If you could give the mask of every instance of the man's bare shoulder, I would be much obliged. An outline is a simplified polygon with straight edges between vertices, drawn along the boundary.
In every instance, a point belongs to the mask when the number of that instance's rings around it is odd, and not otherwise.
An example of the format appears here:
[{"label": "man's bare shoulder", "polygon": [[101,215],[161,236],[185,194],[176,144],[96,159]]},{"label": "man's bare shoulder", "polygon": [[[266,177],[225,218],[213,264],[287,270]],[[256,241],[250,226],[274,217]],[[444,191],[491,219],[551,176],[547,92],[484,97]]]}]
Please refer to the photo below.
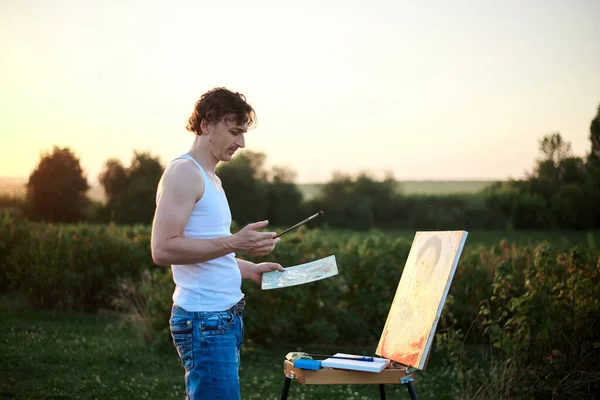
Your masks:
[{"label": "man's bare shoulder", "polygon": [[182,190],[187,193],[193,193],[198,199],[202,197],[204,190],[204,180],[201,172],[193,161],[185,159],[178,159],[171,162],[166,168],[161,179],[162,191],[174,191],[181,192]]},{"label": "man's bare shoulder", "polygon": [[176,159],[169,164],[165,170],[164,175],[172,179],[180,179],[180,177],[188,178],[192,178],[196,177],[202,181],[202,175],[199,169],[192,160],[184,159]]}]

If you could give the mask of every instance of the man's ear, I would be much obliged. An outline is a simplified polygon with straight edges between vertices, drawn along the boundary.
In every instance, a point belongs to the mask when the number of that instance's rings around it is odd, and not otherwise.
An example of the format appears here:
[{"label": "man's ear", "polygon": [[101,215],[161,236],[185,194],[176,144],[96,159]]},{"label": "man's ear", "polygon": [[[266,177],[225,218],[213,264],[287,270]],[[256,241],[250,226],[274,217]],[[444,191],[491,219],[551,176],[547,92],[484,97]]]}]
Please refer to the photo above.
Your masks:
[{"label": "man's ear", "polygon": [[211,123],[205,118],[203,118],[200,125],[201,130],[200,134],[205,134],[209,132],[209,127]]}]

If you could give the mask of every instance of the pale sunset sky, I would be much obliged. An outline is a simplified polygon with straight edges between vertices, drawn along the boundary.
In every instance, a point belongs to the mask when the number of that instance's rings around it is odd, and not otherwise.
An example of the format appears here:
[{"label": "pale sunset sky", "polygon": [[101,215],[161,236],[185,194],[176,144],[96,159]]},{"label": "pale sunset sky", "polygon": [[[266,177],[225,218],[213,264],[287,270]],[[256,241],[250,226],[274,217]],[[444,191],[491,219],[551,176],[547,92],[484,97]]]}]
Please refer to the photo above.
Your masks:
[{"label": "pale sunset sky", "polygon": [[222,85],[245,94],[258,113],[258,126],[246,135],[247,149],[266,153],[267,165],[284,165],[296,171],[298,183],[327,182],[335,171],[371,171],[376,177],[388,170],[399,180],[443,179],[447,180],[519,178],[532,169],[538,150],[538,139],[557,130],[570,143],[576,155],[584,156],[590,148],[589,127],[600,103],[600,0],[479,1],[475,0],[385,1],[164,1],[0,0],[0,176],[28,178],[43,153],[56,145],[73,149],[92,184],[109,158],[119,158],[128,166],[135,150],[152,152],[164,163],[189,149],[193,136],[183,128],[197,98],[206,90]]}]

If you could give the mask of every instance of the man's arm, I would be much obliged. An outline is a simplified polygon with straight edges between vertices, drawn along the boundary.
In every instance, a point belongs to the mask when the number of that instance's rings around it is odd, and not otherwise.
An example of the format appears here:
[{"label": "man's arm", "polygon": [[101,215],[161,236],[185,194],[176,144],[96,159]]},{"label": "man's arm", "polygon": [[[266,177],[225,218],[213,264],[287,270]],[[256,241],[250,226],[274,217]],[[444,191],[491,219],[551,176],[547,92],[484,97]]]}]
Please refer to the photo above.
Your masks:
[{"label": "man's arm", "polygon": [[160,183],[158,200],[152,230],[151,245],[153,261],[157,264],[167,266],[173,264],[191,264],[203,262],[223,256],[232,252],[239,252],[258,256],[267,254],[273,249],[279,238],[275,239],[276,232],[261,232],[255,231],[266,226],[268,221],[259,222],[248,225],[237,233],[233,235],[211,239],[184,238],[183,233],[196,201],[204,195],[204,183],[200,171],[189,162],[183,161],[171,164],[167,169]]},{"label": "man's arm", "polygon": [[265,262],[258,264],[248,261],[237,258],[236,259],[243,279],[251,279],[261,285],[262,279],[262,273],[275,270],[284,271],[284,268],[280,264],[272,262]]}]

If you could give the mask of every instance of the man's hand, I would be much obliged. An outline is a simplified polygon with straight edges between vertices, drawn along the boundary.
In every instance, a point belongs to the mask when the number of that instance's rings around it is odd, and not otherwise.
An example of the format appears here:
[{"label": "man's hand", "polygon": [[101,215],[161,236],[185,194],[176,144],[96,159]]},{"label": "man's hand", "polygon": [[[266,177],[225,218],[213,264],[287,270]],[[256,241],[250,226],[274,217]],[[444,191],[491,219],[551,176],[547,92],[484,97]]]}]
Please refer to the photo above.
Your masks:
[{"label": "man's hand", "polygon": [[272,262],[265,262],[257,264],[248,262],[244,267],[246,268],[240,268],[243,278],[251,279],[260,284],[262,283],[262,274],[265,272],[274,271],[272,270],[284,271],[284,268],[280,264]]},{"label": "man's hand", "polygon": [[276,244],[280,241],[280,238],[275,238],[276,234],[275,232],[258,232],[257,230],[265,227],[268,225],[268,221],[261,221],[249,224],[233,235],[232,236],[233,241],[232,246],[234,251],[237,252],[253,256],[266,256],[274,249]]}]

